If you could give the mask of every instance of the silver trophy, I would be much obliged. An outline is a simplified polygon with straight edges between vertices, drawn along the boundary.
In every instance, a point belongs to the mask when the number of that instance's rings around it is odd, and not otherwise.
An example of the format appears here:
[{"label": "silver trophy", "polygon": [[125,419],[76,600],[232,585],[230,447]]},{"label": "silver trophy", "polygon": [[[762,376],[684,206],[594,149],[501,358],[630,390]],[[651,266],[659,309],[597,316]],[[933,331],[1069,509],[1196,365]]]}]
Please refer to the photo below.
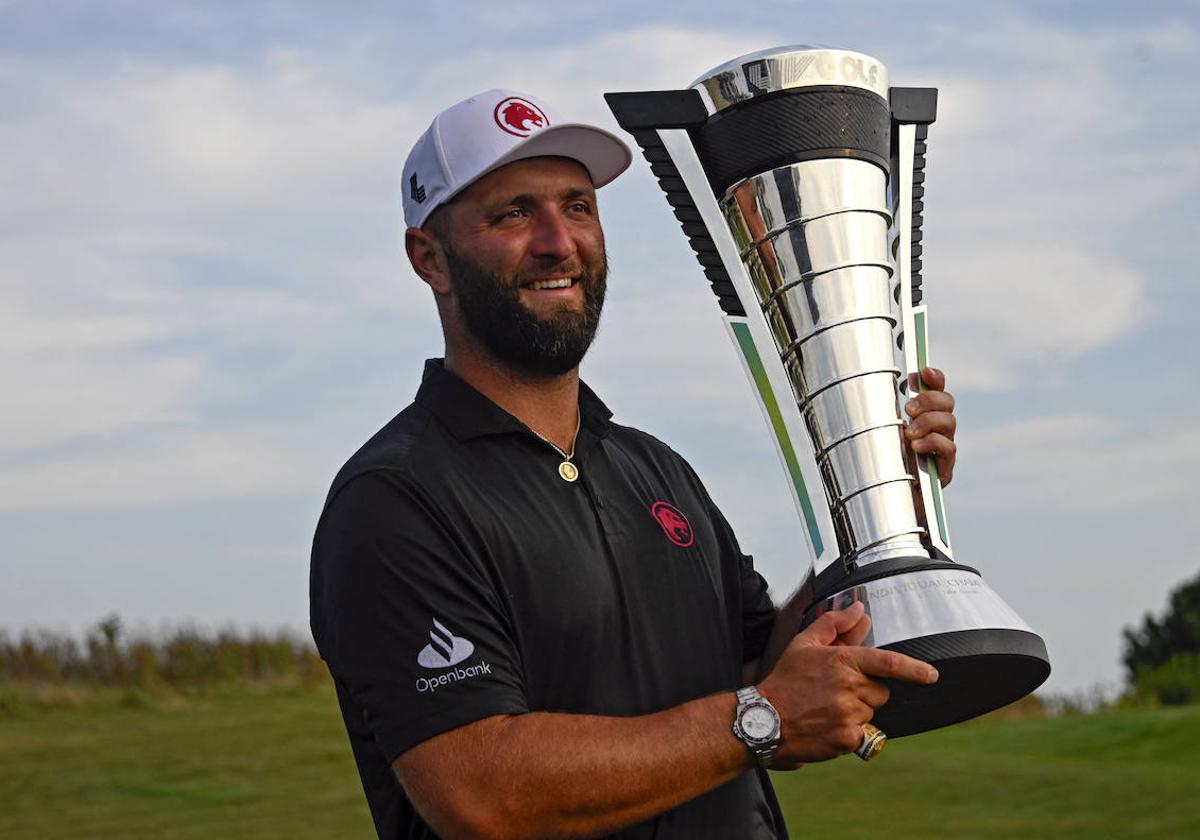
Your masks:
[{"label": "silver trophy", "polygon": [[[795,633],[826,611],[862,601],[873,623],[867,645],[899,651],[935,664],[942,677],[933,687],[893,683],[891,698],[874,719],[892,737],[934,729],[990,711],[1028,694],[1047,678],[1050,668],[1044,642],[970,567],[954,561],[935,460],[913,455],[903,436],[902,401],[920,385],[918,371],[927,364],[926,315],[919,276],[927,126],[935,119],[936,89],[891,88],[886,67],[867,54],[794,45],[740,57],[705,74],[686,90],[614,93],[605,96],[617,120],[639,143],[717,297],[726,325],[773,433],[806,534],[810,561],[803,583],[781,611],[779,621]],[[769,665],[780,655],[790,633],[765,654]]]}]

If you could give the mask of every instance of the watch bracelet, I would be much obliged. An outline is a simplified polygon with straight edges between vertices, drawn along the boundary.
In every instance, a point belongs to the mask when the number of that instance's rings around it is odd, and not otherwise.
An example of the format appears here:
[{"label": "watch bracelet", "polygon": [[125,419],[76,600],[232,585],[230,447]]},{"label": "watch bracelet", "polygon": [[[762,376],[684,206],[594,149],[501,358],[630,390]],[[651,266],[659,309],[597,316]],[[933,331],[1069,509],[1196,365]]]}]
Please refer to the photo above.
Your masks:
[{"label": "watch bracelet", "polygon": [[754,756],[760,767],[769,768],[781,743],[781,732],[774,738],[763,744],[753,744],[744,735],[741,729],[740,722],[741,713],[745,706],[753,703],[758,704],[765,704],[776,715],[777,725],[782,724],[778,712],[770,702],[759,693],[755,684],[736,690],[737,707],[735,711],[734,733]]}]

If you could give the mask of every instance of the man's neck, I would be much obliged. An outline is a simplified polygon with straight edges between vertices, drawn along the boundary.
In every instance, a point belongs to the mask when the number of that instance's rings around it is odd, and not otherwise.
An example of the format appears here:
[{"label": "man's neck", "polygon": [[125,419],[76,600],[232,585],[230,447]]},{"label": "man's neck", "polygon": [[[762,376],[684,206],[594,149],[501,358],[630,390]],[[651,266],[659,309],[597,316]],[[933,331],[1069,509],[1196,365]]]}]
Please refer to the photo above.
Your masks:
[{"label": "man's neck", "polygon": [[538,434],[568,453],[572,452],[579,421],[579,385],[578,368],[557,376],[530,376],[483,354],[467,352],[454,352],[447,348],[445,367]]}]

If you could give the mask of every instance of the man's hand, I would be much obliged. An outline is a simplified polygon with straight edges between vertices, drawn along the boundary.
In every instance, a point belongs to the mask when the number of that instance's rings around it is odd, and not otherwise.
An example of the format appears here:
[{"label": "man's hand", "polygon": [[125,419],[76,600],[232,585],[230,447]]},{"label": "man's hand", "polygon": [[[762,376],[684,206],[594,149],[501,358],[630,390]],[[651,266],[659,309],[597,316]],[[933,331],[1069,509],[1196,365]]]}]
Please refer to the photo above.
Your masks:
[{"label": "man's hand", "polygon": [[942,485],[947,486],[952,478],[956,457],[956,445],[954,441],[956,422],[953,412],[955,401],[953,396],[945,390],[945,374],[938,369],[926,367],[921,370],[921,380],[928,389],[916,395],[905,404],[905,411],[912,418],[905,429],[905,434],[915,452],[919,454],[929,454],[936,458],[937,473]]},{"label": "man's hand", "polygon": [[862,725],[871,719],[876,709],[888,702],[889,689],[876,678],[898,679],[921,684],[937,682],[937,671],[931,665],[895,652],[856,646],[865,636],[871,624],[861,603],[856,603],[845,610],[827,612],[794,638],[768,677],[759,684],[760,692],[774,705],[782,720],[782,743],[772,766],[788,770],[804,763],[829,759],[853,751],[862,743]]}]

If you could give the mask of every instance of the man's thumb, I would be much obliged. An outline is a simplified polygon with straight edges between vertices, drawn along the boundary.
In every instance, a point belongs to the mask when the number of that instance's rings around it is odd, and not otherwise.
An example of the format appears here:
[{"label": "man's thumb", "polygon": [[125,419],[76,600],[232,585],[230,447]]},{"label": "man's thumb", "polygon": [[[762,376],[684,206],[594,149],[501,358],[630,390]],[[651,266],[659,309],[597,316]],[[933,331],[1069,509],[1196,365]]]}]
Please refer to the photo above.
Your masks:
[{"label": "man's thumb", "polygon": [[833,644],[838,637],[852,628],[862,617],[865,607],[859,602],[854,602],[851,606],[843,610],[835,610],[824,613],[795,637],[797,641],[804,646],[827,646]]}]

